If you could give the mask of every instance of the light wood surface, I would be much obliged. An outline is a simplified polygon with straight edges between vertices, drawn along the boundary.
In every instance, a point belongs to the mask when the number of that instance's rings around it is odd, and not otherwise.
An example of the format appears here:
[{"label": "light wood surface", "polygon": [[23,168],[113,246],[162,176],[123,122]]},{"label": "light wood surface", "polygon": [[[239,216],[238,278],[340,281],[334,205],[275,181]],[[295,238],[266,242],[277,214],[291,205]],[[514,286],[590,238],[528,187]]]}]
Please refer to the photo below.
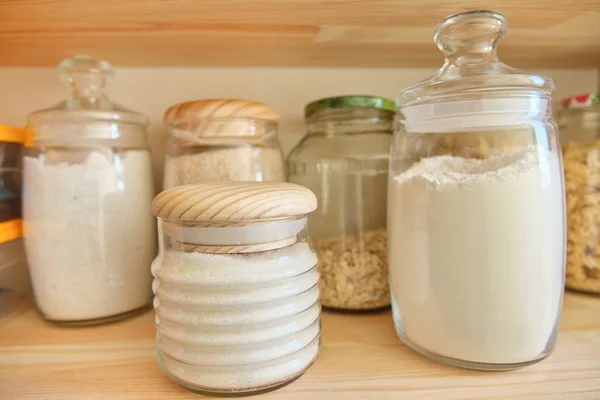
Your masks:
[{"label": "light wood surface", "polygon": [[[229,140],[236,144],[236,137],[259,139],[265,136],[269,133],[274,134],[279,118],[278,112],[271,106],[255,101],[239,99],[204,99],[175,104],[164,112],[164,123],[172,129],[173,136],[178,138],[179,146],[198,146],[215,145],[219,143],[226,144]],[[195,140],[209,138],[209,142]],[[214,138],[220,138],[219,142],[215,142]]]},{"label": "light wood surface", "polygon": [[172,106],[165,111],[164,120],[165,124],[173,124],[182,119],[207,118],[254,118],[274,121],[278,121],[279,116],[276,110],[270,106],[256,101],[239,99],[204,99],[180,103]]},{"label": "light wood surface", "polygon": [[213,182],[186,185],[165,190],[155,197],[152,203],[152,211],[154,215],[165,220],[202,221],[244,221],[301,216],[313,212],[317,206],[316,196],[308,189],[302,186],[285,182]]},{"label": "light wood surface", "polygon": [[493,1],[469,0],[463,1],[431,0],[424,1],[404,0],[168,0],[112,0],[94,1],[70,0],[2,0],[0,7],[0,65],[23,66],[54,66],[61,60],[83,52],[105,59],[116,65],[171,66],[203,65],[218,66],[440,66],[443,58],[432,41],[433,30],[436,24],[447,15],[470,8],[495,8],[508,17],[509,33],[501,45],[500,55],[505,62],[520,67],[600,67],[600,2],[596,0],[497,0]]},{"label": "light wood surface", "polygon": [[[509,399],[515,400],[600,400],[600,297],[569,293],[565,300],[565,306],[557,348],[549,358],[538,364],[513,372],[487,373],[457,369],[437,364],[415,353],[400,343],[394,332],[390,312],[361,315],[325,313],[323,317],[323,336],[321,354],[316,362],[303,377],[282,389],[251,399],[314,400],[328,399],[333,400],[473,400]],[[70,400],[91,399],[203,399],[171,382],[161,373],[155,360],[153,311],[131,320],[106,326],[79,328],[62,328],[42,322],[30,307],[24,307],[21,312],[0,323],[0,399],[21,399]]]}]

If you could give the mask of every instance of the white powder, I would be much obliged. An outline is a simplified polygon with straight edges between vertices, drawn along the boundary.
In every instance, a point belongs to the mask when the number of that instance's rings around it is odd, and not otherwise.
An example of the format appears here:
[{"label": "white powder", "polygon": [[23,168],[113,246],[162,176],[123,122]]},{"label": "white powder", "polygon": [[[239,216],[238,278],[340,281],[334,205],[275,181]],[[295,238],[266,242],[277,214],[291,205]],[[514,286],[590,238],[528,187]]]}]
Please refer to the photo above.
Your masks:
[{"label": "white powder", "polygon": [[297,276],[313,268],[317,263],[317,257],[306,243],[301,242],[278,250],[255,253],[233,254],[188,253],[177,251],[166,251],[159,269],[152,271],[161,284],[165,282],[182,284],[211,286],[252,285],[260,283],[281,283],[281,279]]},{"label": "white powder", "polygon": [[319,323],[315,320],[310,326],[297,333],[288,335],[280,339],[271,341],[267,347],[263,343],[233,346],[182,346],[179,342],[160,335],[157,339],[164,354],[170,357],[192,365],[202,364],[215,366],[220,365],[244,365],[274,360],[289,355],[306,347],[319,336]]},{"label": "white powder", "polygon": [[165,319],[161,320],[156,314],[156,322],[160,336],[175,340],[184,346],[188,344],[197,345],[207,345],[230,346],[246,345],[258,343],[264,343],[284,338],[306,329],[319,320],[321,309],[320,304],[316,303],[308,309],[295,315],[256,325],[249,329],[241,329],[237,326],[183,325],[171,322]]},{"label": "white powder", "polygon": [[58,321],[80,321],[112,316],[134,310],[147,304],[151,298],[151,277],[149,266],[155,254],[155,224],[151,211],[153,189],[149,153],[141,150],[114,153],[108,149],[89,152],[76,151],[58,153],[49,151],[39,158],[25,157],[23,209],[26,237],[26,249],[37,307],[46,318]]},{"label": "white powder", "polygon": [[190,147],[195,153],[183,154],[173,157],[167,156],[165,163],[164,185],[165,189],[187,184],[210,181],[222,181],[226,180],[237,181],[285,181],[285,172],[283,156],[279,148],[264,147],[247,145],[243,146],[230,146]]},{"label": "white powder", "polygon": [[289,380],[301,374],[316,359],[320,334],[319,317],[320,313],[318,283],[317,258],[306,242],[300,242],[280,249],[255,253],[229,254],[188,253],[177,251],[166,251],[160,264],[155,264],[153,271],[157,328],[157,339],[160,363],[166,374],[184,386],[199,390],[242,391],[266,387]]},{"label": "white powder", "polygon": [[231,392],[232,389],[239,390],[266,389],[289,381],[301,375],[316,359],[319,349],[319,343],[318,339],[300,350],[278,359],[258,364],[252,364],[241,366],[217,366],[211,367],[190,365],[176,360],[159,353],[159,362],[168,376],[175,381],[185,386],[201,390],[209,388],[213,391]]},{"label": "white powder", "polygon": [[390,189],[390,271],[394,316],[400,336],[427,351],[447,357],[474,362],[507,364],[531,361],[547,354],[552,347],[559,314],[564,278],[564,215],[560,165],[555,156],[538,157],[536,151],[528,150],[514,155],[479,160],[442,156],[423,159],[395,178]]}]

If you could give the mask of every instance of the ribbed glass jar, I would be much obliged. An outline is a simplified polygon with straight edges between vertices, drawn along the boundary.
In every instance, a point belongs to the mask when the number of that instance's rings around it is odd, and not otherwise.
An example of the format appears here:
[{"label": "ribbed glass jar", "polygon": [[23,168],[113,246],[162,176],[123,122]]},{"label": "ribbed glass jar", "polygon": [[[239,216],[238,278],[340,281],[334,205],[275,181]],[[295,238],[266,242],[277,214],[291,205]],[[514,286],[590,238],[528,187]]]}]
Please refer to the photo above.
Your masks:
[{"label": "ribbed glass jar", "polygon": [[158,360],[163,371],[173,381],[189,389],[209,393],[252,393],[276,388],[297,378],[312,364],[319,352],[320,328],[319,279],[317,256],[305,239],[306,214],[316,209],[316,200],[310,191],[299,186],[285,183],[214,183],[183,186],[165,191],[154,200],[153,209],[158,218],[163,237],[162,257],[153,267],[157,334]]}]

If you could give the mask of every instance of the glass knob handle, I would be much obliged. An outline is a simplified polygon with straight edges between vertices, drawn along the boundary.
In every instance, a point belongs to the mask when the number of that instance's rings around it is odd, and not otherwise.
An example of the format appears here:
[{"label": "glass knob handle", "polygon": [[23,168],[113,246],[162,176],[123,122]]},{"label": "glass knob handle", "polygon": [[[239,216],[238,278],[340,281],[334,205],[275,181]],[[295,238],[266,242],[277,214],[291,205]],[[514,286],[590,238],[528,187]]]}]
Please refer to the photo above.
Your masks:
[{"label": "glass knob handle", "polygon": [[437,27],[434,34],[434,40],[439,49],[443,51],[447,59],[457,55],[463,55],[474,54],[472,55],[495,53],[496,46],[506,32],[506,19],[501,13],[489,10],[473,10],[460,13],[450,16],[442,21]]},{"label": "glass knob handle", "polygon": [[70,87],[76,97],[102,97],[108,85],[114,76],[114,72],[111,66],[108,62],[102,60],[98,60],[86,55],[78,55],[72,58],[62,61],[58,68],[60,78],[66,85]]}]

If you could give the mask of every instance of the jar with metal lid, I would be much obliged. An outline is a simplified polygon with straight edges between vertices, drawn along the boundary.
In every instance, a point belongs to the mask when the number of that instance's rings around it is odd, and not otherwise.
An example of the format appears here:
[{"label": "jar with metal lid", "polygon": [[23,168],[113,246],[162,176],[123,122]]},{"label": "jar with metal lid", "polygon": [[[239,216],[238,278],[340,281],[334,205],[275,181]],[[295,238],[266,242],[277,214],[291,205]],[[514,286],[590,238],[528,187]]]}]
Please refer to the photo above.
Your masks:
[{"label": "jar with metal lid", "polygon": [[4,125],[0,125],[0,304],[0,319],[11,313],[26,297],[29,290],[29,283],[22,236],[21,205],[21,162],[23,146],[25,139],[25,134],[23,129]]},{"label": "jar with metal lid", "polygon": [[93,324],[121,318],[149,305],[151,298],[151,277],[149,266],[156,253],[156,233],[150,205],[154,195],[151,161],[146,139],[147,118],[111,102],[105,94],[106,86],[114,74],[108,63],[82,55],[62,62],[59,68],[60,79],[72,90],[70,98],[51,108],[32,113],[29,118],[30,137],[25,151],[24,164],[23,212],[26,248],[36,307],[45,319],[67,324]]},{"label": "jar with metal lid", "polygon": [[320,259],[321,280],[320,284],[322,305],[329,308],[345,310],[372,310],[390,306],[390,301],[387,262],[387,241],[386,216],[388,155],[391,142],[395,105],[392,100],[373,96],[342,96],[318,100],[306,105],[307,134],[290,154],[287,160],[289,181],[308,187],[315,193],[319,202],[319,209],[310,216],[310,234]]},{"label": "jar with metal lid", "polygon": [[566,283],[567,288],[591,293],[600,294],[600,238],[598,234],[600,227],[600,202],[598,198],[600,191],[600,94],[588,94],[566,98],[562,101],[558,119],[563,147],[563,158],[565,178],[567,213],[567,250]]},{"label": "jar with metal lid", "polygon": [[212,99],[193,101],[177,104],[166,110],[164,120],[169,135],[164,174],[164,189],[182,185],[210,181],[285,181],[284,161],[277,134],[279,116],[275,109],[267,105],[254,101],[234,99]]},{"label": "jar with metal lid", "polygon": [[162,233],[162,257],[153,266],[158,356],[160,367],[171,380],[189,389],[214,394],[252,393],[276,388],[290,382],[302,374],[318,356],[320,335],[320,312],[317,263],[317,256],[306,241],[305,230],[307,215],[315,210],[317,204],[314,194],[307,189],[290,183],[244,182],[217,182],[187,185],[165,190],[154,199],[152,206]]},{"label": "jar with metal lid", "polygon": [[393,317],[398,335],[408,346],[437,361],[467,368],[490,370],[513,369],[537,362],[548,356],[555,346],[564,288],[565,248],[564,194],[560,147],[551,108],[554,82],[548,78],[519,71],[503,64],[496,56],[496,46],[506,32],[505,16],[495,11],[475,10],[452,15],[438,25],[433,39],[446,56],[446,62],[435,76],[400,92],[398,99],[398,123],[390,157],[388,220],[391,288]]}]

